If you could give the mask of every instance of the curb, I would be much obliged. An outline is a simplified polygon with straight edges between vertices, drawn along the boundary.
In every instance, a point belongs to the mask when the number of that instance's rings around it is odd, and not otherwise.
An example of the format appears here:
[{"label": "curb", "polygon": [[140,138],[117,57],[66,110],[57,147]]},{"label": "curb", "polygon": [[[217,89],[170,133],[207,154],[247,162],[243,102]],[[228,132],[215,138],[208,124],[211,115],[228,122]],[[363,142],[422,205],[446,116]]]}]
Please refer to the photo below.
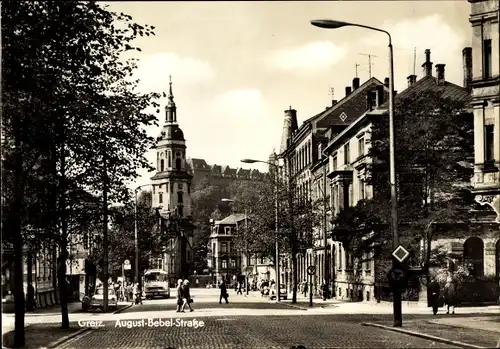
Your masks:
[{"label": "curb", "polygon": [[487,349],[484,347],[478,346],[471,344],[461,342],[426,334],[403,329],[395,327],[393,327],[372,323],[362,323],[362,327],[363,326],[375,327],[384,329],[395,332],[401,333],[412,336],[430,340],[447,344],[454,345],[466,348],[483,349]]},{"label": "curb", "polygon": [[[70,340],[94,330],[94,328],[88,327],[77,331],[76,332],[69,335],[63,337],[49,344],[46,348],[56,348],[58,347],[64,343],[69,341]],[[120,308],[110,314],[118,314],[123,311],[132,307],[132,304],[130,304]]]},{"label": "curb", "polygon": [[66,342],[91,330],[91,328],[83,328],[71,334],[63,337],[49,344],[46,348],[56,348],[60,346],[62,344]]}]

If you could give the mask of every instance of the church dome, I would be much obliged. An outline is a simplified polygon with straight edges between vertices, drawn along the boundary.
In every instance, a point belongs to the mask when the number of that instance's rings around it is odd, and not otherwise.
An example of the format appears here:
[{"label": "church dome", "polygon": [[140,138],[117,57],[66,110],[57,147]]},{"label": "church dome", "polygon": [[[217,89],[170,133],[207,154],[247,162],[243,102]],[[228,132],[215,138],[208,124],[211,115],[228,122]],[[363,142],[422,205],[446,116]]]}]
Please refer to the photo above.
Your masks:
[{"label": "church dome", "polygon": [[167,125],[166,127],[165,125],[163,139],[169,140],[184,141],[185,141],[183,131],[176,125]]}]

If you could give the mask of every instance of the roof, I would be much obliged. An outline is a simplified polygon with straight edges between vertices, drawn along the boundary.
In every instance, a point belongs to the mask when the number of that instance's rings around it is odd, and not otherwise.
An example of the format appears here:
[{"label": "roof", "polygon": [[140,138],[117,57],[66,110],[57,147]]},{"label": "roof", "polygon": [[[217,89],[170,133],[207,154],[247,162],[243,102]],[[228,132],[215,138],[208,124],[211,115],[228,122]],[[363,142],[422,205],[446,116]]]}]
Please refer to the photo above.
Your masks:
[{"label": "roof", "polygon": [[250,170],[248,169],[239,168],[237,171],[237,175],[239,176],[243,176],[248,177],[250,174]]},{"label": "roof", "polygon": [[[443,98],[448,98],[452,99],[456,101],[469,101],[471,98],[470,93],[464,88],[458,85],[445,81],[442,85],[438,85],[436,77],[430,76],[425,76],[403,91],[395,96],[395,99],[402,99],[407,98],[414,94],[425,92],[441,92]],[[377,109],[388,109],[388,101]]]},{"label": "roof", "polygon": [[215,224],[218,225],[227,225],[236,224],[241,221],[245,219],[245,214],[237,213],[236,213],[227,217],[220,221],[216,221]]},{"label": "roof", "polygon": [[201,169],[205,169],[210,170],[210,166],[208,165],[204,159],[190,158],[192,159],[188,159],[188,162],[193,170]]}]

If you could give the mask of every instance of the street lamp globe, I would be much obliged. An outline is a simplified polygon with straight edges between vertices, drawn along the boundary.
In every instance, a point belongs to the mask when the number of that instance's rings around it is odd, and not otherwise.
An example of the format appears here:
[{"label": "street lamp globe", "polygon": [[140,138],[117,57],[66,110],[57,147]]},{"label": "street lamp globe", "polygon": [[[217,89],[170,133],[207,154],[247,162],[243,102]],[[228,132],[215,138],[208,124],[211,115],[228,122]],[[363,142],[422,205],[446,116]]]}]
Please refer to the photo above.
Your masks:
[{"label": "street lamp globe", "polygon": [[253,163],[259,162],[259,161],[251,159],[243,159],[239,161],[242,161],[240,162],[252,164]]},{"label": "street lamp globe", "polygon": [[350,23],[346,22],[331,20],[325,19],[321,19],[323,20],[312,20],[311,23],[314,26],[322,28],[331,29],[335,29],[351,25]]}]

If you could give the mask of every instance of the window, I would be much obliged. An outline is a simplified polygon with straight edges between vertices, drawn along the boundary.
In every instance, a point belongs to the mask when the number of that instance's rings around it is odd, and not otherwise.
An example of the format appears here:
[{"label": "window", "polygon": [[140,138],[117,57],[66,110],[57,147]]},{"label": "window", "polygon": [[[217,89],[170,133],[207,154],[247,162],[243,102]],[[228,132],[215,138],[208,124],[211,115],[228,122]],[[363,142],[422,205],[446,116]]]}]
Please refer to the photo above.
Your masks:
[{"label": "window", "polygon": [[360,156],[360,157],[364,155],[364,151],[365,151],[364,147],[365,143],[364,138],[360,138],[358,141],[358,156]]},{"label": "window", "polygon": [[365,198],[365,188],[364,181],[361,179],[359,179],[359,198],[360,200],[364,200]]},{"label": "window", "polygon": [[488,39],[483,41],[483,72],[483,78],[486,79],[491,77],[492,75],[492,43],[491,39]]},{"label": "window", "polygon": [[260,259],[260,264],[264,264],[264,257],[261,256]]},{"label": "window", "polygon": [[343,268],[343,261],[342,254],[343,256],[342,250],[343,252],[343,248],[342,244],[339,244],[338,253],[337,252],[338,258],[338,270],[342,270]]},{"label": "window", "polygon": [[227,260],[222,260],[222,268],[226,269],[227,267]]},{"label": "window", "polygon": [[227,243],[222,243],[221,246],[221,252],[223,253],[227,253]]},{"label": "window", "polygon": [[337,169],[337,156],[333,157],[332,166],[334,171],[335,170]]},{"label": "window", "polygon": [[231,235],[231,227],[225,227],[225,234],[227,235]]},{"label": "window", "polygon": [[88,233],[84,233],[83,238],[83,247],[84,249],[88,249],[89,247],[89,237]]},{"label": "window", "polygon": [[164,161],[162,158],[160,161],[160,172],[163,172],[164,170]]},{"label": "window", "polygon": [[344,164],[346,165],[350,163],[350,148],[349,143],[346,143],[344,146]]},{"label": "window", "polygon": [[171,168],[172,166],[172,161],[171,152],[169,151],[166,153],[168,154],[167,157],[167,162],[168,160],[167,164],[168,168]]},{"label": "window", "polygon": [[216,243],[213,243],[212,248],[212,254],[214,255],[216,251]]},{"label": "window", "polygon": [[159,193],[158,196],[158,201],[159,203],[163,203],[163,193]]},{"label": "window", "polygon": [[485,161],[488,162],[493,162],[494,160],[494,125],[486,125],[485,128]]},{"label": "window", "polygon": [[178,192],[177,195],[177,201],[179,205],[182,205],[183,203],[183,194],[182,192]]},{"label": "window", "polygon": [[183,190],[183,184],[182,183],[178,183],[178,190],[181,191]]},{"label": "window", "polygon": [[181,170],[181,160],[180,158],[176,158],[176,168],[177,170]]},{"label": "window", "polygon": [[232,268],[236,268],[236,261],[235,259],[231,259],[230,262],[231,269]]},{"label": "window", "polygon": [[153,184],[152,189],[152,193],[155,194],[155,187]]}]

